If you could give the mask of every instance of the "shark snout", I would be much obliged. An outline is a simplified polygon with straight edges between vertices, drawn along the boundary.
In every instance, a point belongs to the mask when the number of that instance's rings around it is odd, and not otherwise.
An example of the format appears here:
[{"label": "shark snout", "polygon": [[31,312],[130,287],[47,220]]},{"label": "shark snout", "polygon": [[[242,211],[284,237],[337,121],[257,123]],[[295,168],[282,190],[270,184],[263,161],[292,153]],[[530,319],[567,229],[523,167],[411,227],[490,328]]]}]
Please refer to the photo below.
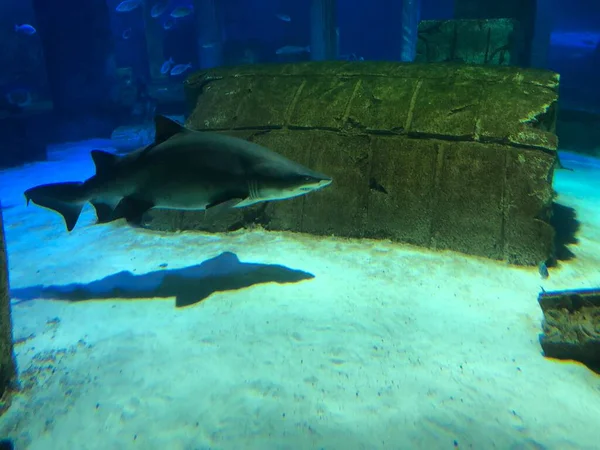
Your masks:
[{"label": "shark snout", "polygon": [[319,189],[323,188],[331,184],[332,183],[332,179],[329,177],[324,177],[324,178],[318,181],[317,186],[316,188]]},{"label": "shark snout", "polygon": [[308,184],[300,188],[301,191],[307,192],[316,190],[321,189],[327,186],[332,183],[332,178],[326,175],[317,172],[313,172],[305,178]]}]

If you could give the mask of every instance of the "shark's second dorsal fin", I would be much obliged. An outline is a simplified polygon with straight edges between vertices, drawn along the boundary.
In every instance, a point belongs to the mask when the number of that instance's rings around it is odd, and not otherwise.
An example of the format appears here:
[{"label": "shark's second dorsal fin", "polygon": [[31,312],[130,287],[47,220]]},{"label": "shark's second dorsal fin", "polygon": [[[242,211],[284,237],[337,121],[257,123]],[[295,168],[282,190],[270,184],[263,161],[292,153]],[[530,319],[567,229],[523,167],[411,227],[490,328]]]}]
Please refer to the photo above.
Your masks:
[{"label": "shark's second dorsal fin", "polygon": [[167,140],[176,134],[181,133],[187,131],[185,127],[173,120],[167,117],[160,115],[156,115],[154,120],[155,122],[155,145],[159,144]]},{"label": "shark's second dorsal fin", "polygon": [[120,158],[119,156],[102,150],[92,150],[91,154],[96,170],[96,175],[101,175],[112,169],[116,164]]}]

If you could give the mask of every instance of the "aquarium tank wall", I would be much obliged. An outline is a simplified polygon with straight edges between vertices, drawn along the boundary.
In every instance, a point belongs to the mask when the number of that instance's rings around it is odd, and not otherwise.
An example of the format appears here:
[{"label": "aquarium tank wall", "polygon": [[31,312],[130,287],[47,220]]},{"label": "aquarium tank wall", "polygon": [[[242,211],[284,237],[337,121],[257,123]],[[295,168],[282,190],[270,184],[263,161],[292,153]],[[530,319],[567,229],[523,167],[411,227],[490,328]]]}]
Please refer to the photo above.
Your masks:
[{"label": "aquarium tank wall", "polygon": [[[418,22],[433,20],[507,19],[516,21],[512,54],[509,63],[555,70],[562,74],[560,131],[568,148],[576,146],[592,151],[592,142],[584,141],[576,130],[580,121],[593,125],[599,90],[592,75],[597,71],[597,7],[580,1],[565,6],[557,0],[493,3],[463,0],[455,2],[439,0],[359,2],[309,2],[287,5],[275,2],[210,1],[194,2],[174,0],[154,3],[107,1],[50,3],[32,0],[24,2],[5,2],[2,81],[3,108],[22,108],[49,116],[44,122],[54,124],[46,134],[54,141],[109,134],[120,126],[146,123],[156,111],[183,113],[185,103],[182,82],[193,71],[216,66],[331,59],[346,60],[414,60],[418,49]],[[440,60],[430,53],[443,48],[446,30],[423,60]],[[43,150],[39,149],[31,154],[43,157]]]},{"label": "aquarium tank wall", "polygon": [[0,450],[213,449],[427,449],[599,449],[600,408],[600,1],[582,0],[2,0],[0,14]]}]

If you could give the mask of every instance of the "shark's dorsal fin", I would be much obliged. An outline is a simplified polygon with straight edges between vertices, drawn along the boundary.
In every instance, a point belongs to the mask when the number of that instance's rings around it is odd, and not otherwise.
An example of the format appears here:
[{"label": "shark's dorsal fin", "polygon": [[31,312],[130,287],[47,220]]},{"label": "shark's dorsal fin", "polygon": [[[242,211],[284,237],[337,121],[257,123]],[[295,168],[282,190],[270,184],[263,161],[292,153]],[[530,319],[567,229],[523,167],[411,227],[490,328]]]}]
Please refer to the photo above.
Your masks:
[{"label": "shark's dorsal fin", "polygon": [[155,145],[159,144],[167,140],[173,136],[188,130],[183,126],[177,122],[165,116],[160,115],[156,115],[154,120],[155,122]]},{"label": "shark's dorsal fin", "polygon": [[120,158],[119,156],[102,150],[92,150],[91,155],[96,168],[96,175],[100,175],[112,169],[116,164]]}]

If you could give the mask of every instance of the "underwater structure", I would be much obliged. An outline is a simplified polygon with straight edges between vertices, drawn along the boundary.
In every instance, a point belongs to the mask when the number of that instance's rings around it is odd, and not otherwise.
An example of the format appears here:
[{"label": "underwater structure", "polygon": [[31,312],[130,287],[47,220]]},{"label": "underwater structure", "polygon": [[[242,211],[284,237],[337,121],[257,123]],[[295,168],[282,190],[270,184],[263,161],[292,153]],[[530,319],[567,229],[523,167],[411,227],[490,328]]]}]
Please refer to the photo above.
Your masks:
[{"label": "underwater structure", "polygon": [[526,67],[530,66],[532,45],[533,41],[536,15],[536,0],[507,0],[500,2],[490,2],[478,0],[455,0],[454,5],[454,19],[514,19],[518,24],[519,33],[521,34],[522,42],[518,56],[516,59],[518,65]]},{"label": "underwater structure", "polygon": [[2,43],[0,47],[0,128],[2,135],[0,142],[0,167],[11,167],[27,162],[47,159],[46,148],[49,141],[48,135],[53,126],[51,116],[53,105],[49,90],[47,71],[42,42],[37,33],[15,32],[14,24],[8,22],[15,13],[23,21],[34,22],[35,12],[31,3],[26,1],[15,4],[8,2],[0,2],[0,16],[2,20],[0,28],[0,39]]},{"label": "underwater structure", "polygon": [[336,11],[337,7],[336,0],[312,0],[310,13],[311,15],[311,60],[316,61],[331,60],[336,58],[338,49],[338,36],[336,36],[336,26],[337,22],[336,15]]},{"label": "underwater structure", "polygon": [[411,62],[415,60],[415,55],[418,32],[418,27],[420,19],[420,0],[402,0],[402,28],[401,51],[400,60],[404,62]]},{"label": "underwater structure", "polygon": [[455,19],[451,20],[427,20],[419,22],[415,62],[444,62],[495,65],[517,65],[520,57],[523,44],[519,30],[519,23],[513,19]]},{"label": "underwater structure", "polygon": [[543,331],[540,341],[545,356],[559,359],[580,361],[600,374],[600,289],[588,289],[586,290],[572,290],[552,292],[543,292],[538,296],[538,301],[544,314]]},{"label": "underwater structure", "polygon": [[17,376],[13,348],[13,343],[9,285],[7,257],[6,246],[4,234],[4,225],[2,211],[0,207],[0,414],[10,405],[10,392],[13,383]]},{"label": "underwater structure", "polygon": [[254,141],[301,163],[331,175],[334,181],[328,191],[308,198],[268,204],[231,213],[217,222],[206,222],[202,213],[152,210],[148,227],[165,230],[194,229],[224,231],[259,223],[269,230],[288,230],[324,235],[391,239],[440,250],[448,249],[531,266],[552,257],[554,231],[549,222],[553,197],[552,180],[557,157],[555,128],[558,76],[553,72],[509,67],[432,64],[313,62],[292,64],[219,68],[191,75],[185,83],[191,113],[185,125],[194,129],[222,132]]}]

